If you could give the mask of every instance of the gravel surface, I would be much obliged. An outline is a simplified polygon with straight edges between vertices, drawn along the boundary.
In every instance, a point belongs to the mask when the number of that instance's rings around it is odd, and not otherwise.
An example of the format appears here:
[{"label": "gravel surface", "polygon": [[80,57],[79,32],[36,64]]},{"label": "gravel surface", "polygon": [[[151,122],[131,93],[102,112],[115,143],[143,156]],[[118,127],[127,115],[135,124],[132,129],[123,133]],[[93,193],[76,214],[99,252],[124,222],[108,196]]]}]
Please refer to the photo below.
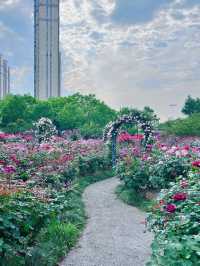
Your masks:
[{"label": "gravel surface", "polygon": [[88,217],[88,222],[83,234],[76,248],[72,250],[60,265],[61,266],[144,266],[151,254],[150,245],[152,241],[152,235],[145,231],[144,223],[145,214],[136,208],[127,205],[116,198],[115,190],[119,183],[118,178],[112,178],[92,185],[87,188],[84,193],[83,198],[85,204]]}]

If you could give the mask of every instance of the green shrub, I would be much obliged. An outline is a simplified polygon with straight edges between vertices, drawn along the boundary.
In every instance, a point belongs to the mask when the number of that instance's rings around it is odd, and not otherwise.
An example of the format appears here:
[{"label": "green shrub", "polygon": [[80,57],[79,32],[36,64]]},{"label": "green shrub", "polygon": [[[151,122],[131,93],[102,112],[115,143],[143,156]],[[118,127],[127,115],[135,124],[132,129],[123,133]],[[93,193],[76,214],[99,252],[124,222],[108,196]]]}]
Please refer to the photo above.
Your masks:
[{"label": "green shrub", "polygon": [[165,123],[160,125],[160,129],[164,131],[169,134],[180,136],[200,136],[200,113],[196,113],[186,118],[169,121]]},{"label": "green shrub", "polygon": [[59,258],[63,257],[75,243],[79,235],[79,231],[74,224],[67,223],[61,223],[56,220],[50,223],[47,228],[43,229],[40,234],[37,240],[38,244],[34,248],[30,249],[26,257],[26,265],[33,266],[37,265],[44,266],[53,266],[57,264]]},{"label": "green shrub", "polygon": [[125,187],[129,189],[133,189],[136,191],[146,191],[149,186],[149,179],[150,171],[149,173],[150,168],[148,167],[151,166],[147,163],[138,158],[134,158],[127,162],[125,161],[119,162],[116,171],[117,174],[123,182]]},{"label": "green shrub", "polygon": [[168,157],[162,156],[157,163],[152,164],[150,168],[150,173],[149,180],[151,184],[152,188],[157,189],[166,188],[168,187],[170,182],[174,181],[176,177],[183,176],[181,177],[186,177],[190,168],[190,163],[189,163],[187,158],[181,157],[172,156]]},{"label": "green shrub", "polygon": [[9,197],[0,197],[1,204],[0,207],[0,234],[1,238],[0,265],[12,265],[10,261],[13,261],[12,257],[16,257],[16,261],[20,261],[22,257],[26,254],[26,250],[27,246],[31,244],[37,232],[43,227],[46,222],[47,217],[51,218],[50,217],[54,215],[51,209],[44,203],[39,201],[36,197],[29,193],[18,193],[20,194],[15,194]]},{"label": "green shrub", "polygon": [[100,155],[96,154],[98,155],[93,155],[86,157],[79,157],[78,165],[79,171],[79,175],[80,177],[88,175],[93,174],[98,171],[108,170],[111,166],[111,162],[108,159],[107,155],[104,154]]},{"label": "green shrub", "polygon": [[165,156],[161,156],[159,152],[154,154],[152,154],[149,160],[145,160],[140,158],[129,158],[128,160],[124,160],[119,162],[116,169],[116,173],[120,178],[123,182],[125,188],[134,190],[137,192],[143,192],[147,190],[153,190],[157,191],[163,188],[167,188],[171,182],[175,180],[178,176],[186,177],[188,172],[190,168],[190,164],[187,158],[172,156],[169,157]]}]

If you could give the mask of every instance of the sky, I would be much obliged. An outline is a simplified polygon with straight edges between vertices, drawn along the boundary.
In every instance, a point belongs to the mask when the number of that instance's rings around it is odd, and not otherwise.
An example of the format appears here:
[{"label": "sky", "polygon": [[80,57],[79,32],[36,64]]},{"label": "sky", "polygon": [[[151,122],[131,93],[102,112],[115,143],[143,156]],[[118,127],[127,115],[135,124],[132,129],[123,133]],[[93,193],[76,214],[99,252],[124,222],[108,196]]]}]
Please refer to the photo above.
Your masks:
[{"label": "sky", "polygon": [[[200,97],[200,0],[60,0],[60,6],[61,34],[60,38],[62,57],[62,95],[65,96],[77,92],[84,94],[92,93],[115,109],[125,106],[141,108],[148,105],[152,107],[163,120],[181,115],[181,109],[187,96]],[[33,93],[33,0],[0,0],[0,53],[6,57],[12,70],[12,84],[11,91],[16,94]]]}]

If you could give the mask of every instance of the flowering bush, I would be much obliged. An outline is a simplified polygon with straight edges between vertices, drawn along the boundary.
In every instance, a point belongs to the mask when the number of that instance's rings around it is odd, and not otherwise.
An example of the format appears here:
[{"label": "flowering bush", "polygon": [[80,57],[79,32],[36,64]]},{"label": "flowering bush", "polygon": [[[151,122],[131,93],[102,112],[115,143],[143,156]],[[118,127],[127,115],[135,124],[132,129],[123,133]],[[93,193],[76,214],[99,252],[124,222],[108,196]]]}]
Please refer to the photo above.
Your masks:
[{"label": "flowering bush", "polygon": [[57,134],[57,132],[56,128],[53,124],[52,121],[48,118],[43,118],[45,117],[41,118],[40,117],[39,121],[34,124],[35,126],[35,136],[39,143],[44,142],[48,142],[52,136]]},{"label": "flowering bush", "polygon": [[[112,141],[112,138],[118,135],[120,129],[123,124],[136,124],[141,128],[144,133],[144,136],[141,138],[144,139],[144,144],[146,145],[149,141],[150,143],[152,136],[153,138],[153,121],[150,121],[152,120],[146,118],[145,115],[138,111],[129,115],[123,115],[117,118],[116,121],[108,123],[104,130],[104,132],[103,136],[104,140],[109,142]],[[132,138],[127,133],[125,137]],[[140,137],[143,135],[139,135]]]},{"label": "flowering bush", "polygon": [[186,177],[188,172],[190,168],[190,163],[188,162],[188,158],[181,158],[174,156],[165,157],[159,152],[155,151],[151,153],[139,153],[136,155],[132,150],[132,154],[127,152],[121,155],[121,159],[118,163],[116,170],[117,170],[117,174],[124,183],[125,187],[134,189],[137,191],[153,190],[157,190],[168,187],[170,182],[174,181],[178,176]]},{"label": "flowering bush", "polygon": [[153,162],[150,168],[150,173],[149,180],[152,185],[153,188],[155,188],[159,189],[168,187],[170,182],[174,181],[176,177],[183,176],[181,177],[186,177],[188,172],[190,168],[190,165],[188,161],[188,158],[181,157],[177,157],[172,155],[173,156],[157,156],[159,157],[155,159],[157,160]]},{"label": "flowering bush", "polygon": [[[17,137],[5,138],[0,147],[0,265],[24,265],[27,254],[31,254],[32,246],[35,242],[35,238],[42,227],[47,226],[52,219],[58,224],[62,221],[66,226],[66,222],[75,222],[80,226],[83,222],[84,213],[81,213],[79,218],[77,214],[81,207],[73,203],[75,197],[80,196],[77,192],[73,194],[73,185],[76,181],[87,174],[96,174],[96,172],[109,169],[109,164],[107,158],[107,150],[102,140],[90,140],[68,141],[63,138],[54,136],[50,138],[48,142],[34,143],[32,138],[21,135]],[[70,215],[72,208],[76,214]],[[67,212],[64,217],[63,212]]]},{"label": "flowering bush", "polygon": [[152,246],[153,252],[151,262],[147,265],[173,266],[177,265],[184,266],[189,265],[194,266],[199,265],[200,257],[200,176],[198,172],[190,172],[187,179],[181,179],[174,183],[172,183],[169,190],[162,190],[157,204],[148,218],[149,225],[155,234],[155,238]]},{"label": "flowering bush", "polygon": [[117,166],[116,171],[117,174],[123,182],[124,186],[129,189],[134,189],[135,191],[139,191],[141,192],[146,190],[150,188],[149,178],[150,172],[150,165],[146,163],[138,158],[131,159],[127,157],[126,157],[124,161],[119,162]]}]

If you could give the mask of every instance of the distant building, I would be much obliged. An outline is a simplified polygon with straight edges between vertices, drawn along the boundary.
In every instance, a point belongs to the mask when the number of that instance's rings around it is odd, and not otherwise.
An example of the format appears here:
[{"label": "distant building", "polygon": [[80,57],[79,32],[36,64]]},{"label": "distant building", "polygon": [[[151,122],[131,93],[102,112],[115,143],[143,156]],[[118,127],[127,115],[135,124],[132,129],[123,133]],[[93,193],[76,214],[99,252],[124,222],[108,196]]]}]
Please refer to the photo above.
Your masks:
[{"label": "distant building", "polygon": [[43,99],[47,99],[51,97],[59,97],[61,93],[60,91],[61,89],[61,63],[59,41],[59,28],[60,24],[59,13],[59,0],[34,0],[34,59],[34,93],[36,98]]},{"label": "distant building", "polygon": [[0,99],[3,99],[6,95],[10,93],[10,67],[9,69],[7,60],[4,59],[2,55],[0,55]]}]

